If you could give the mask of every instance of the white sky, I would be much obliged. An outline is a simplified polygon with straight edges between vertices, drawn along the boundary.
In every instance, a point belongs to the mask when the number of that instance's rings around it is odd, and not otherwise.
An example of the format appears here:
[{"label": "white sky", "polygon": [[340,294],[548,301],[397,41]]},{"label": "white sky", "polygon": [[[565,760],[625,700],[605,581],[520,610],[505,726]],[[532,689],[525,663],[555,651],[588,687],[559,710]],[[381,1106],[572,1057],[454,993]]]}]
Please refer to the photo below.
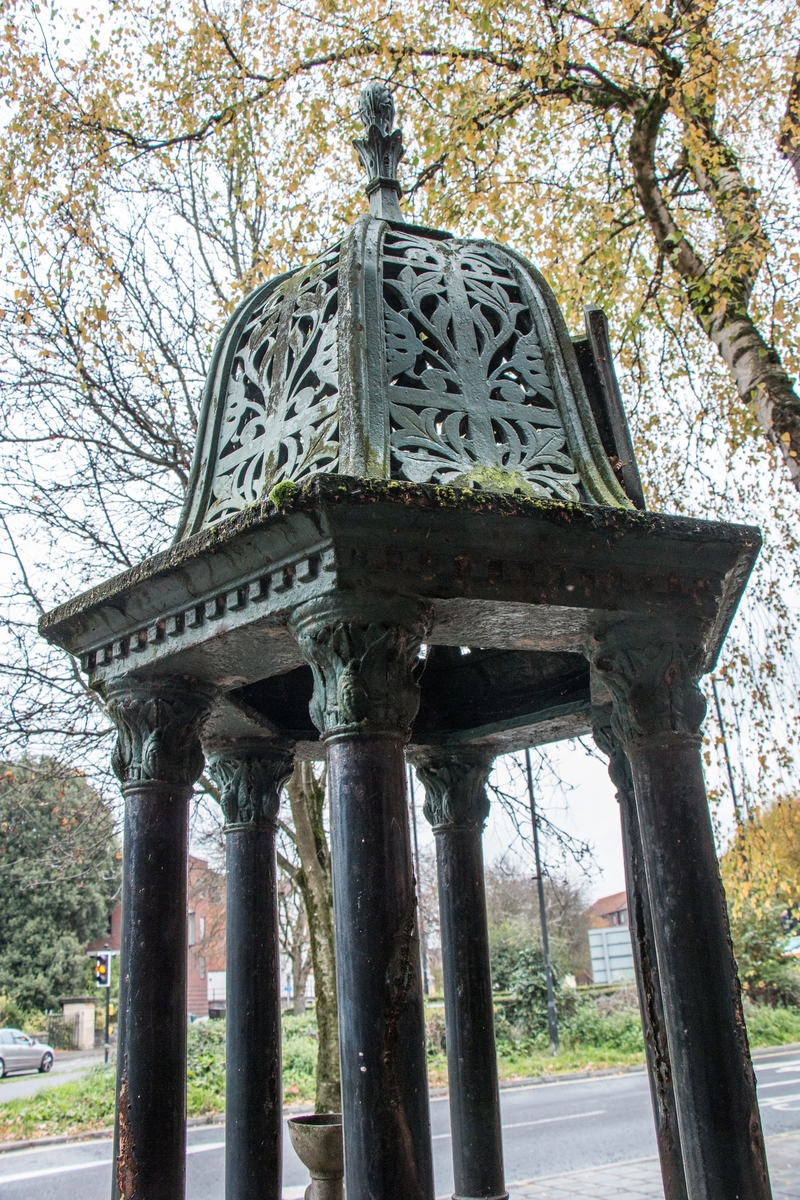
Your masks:
[{"label": "white sky", "polygon": [[[547,747],[548,757],[564,784],[558,788],[554,780],[541,778],[537,786],[537,802],[543,815],[564,831],[590,843],[595,862],[585,886],[588,901],[625,889],[625,883],[618,807],[604,761],[589,755],[580,742],[570,741]],[[530,821],[523,826],[524,847],[512,821],[496,801],[492,806],[484,837],[485,858],[488,865],[507,855],[519,865],[532,870],[532,862],[529,857]],[[421,812],[423,793],[421,785],[416,783],[417,824],[420,847],[433,845],[433,835]],[[556,876],[564,876],[565,870],[552,847],[545,842],[542,849]],[[579,868],[572,866],[565,871],[575,882],[582,877]],[[498,768],[502,777],[506,776],[501,763]]]},{"label": "white sky", "polygon": [[[565,832],[590,844],[593,856],[588,875],[573,865],[565,865],[546,838],[543,844],[543,856],[557,879],[567,874],[575,883],[583,879],[587,902],[625,890],[624,867],[618,806],[604,760],[576,739],[548,746],[546,752],[553,769],[549,779],[542,772],[536,787],[538,805],[542,814]],[[484,835],[485,860],[489,865],[505,856],[524,869],[533,871],[529,821],[522,824],[522,839],[510,816],[494,801]],[[723,802],[712,812],[719,842],[723,848],[733,827],[733,809],[729,799]],[[433,835],[422,813],[423,789],[419,782],[415,784],[419,846],[433,846]],[[499,759],[496,769],[505,782],[509,777]],[[717,771],[714,764],[706,773],[707,783],[716,776]],[[555,775],[561,776],[562,786],[557,785]]]}]

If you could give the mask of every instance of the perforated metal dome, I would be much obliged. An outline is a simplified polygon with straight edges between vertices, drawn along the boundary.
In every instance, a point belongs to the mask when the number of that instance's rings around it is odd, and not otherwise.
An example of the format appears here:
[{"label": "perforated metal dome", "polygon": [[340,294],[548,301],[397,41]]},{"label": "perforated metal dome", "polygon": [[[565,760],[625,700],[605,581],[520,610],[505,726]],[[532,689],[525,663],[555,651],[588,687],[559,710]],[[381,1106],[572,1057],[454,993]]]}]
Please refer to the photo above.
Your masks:
[{"label": "perforated metal dome", "polygon": [[[525,493],[541,499],[629,507],[637,502],[636,472],[626,428],[614,438],[602,425],[608,416],[587,393],[587,364],[580,365],[552,291],[534,267],[510,248],[402,223],[394,174],[402,149],[384,89],[372,85],[361,104],[368,136],[356,146],[370,173],[371,213],[358,219],[341,241],[306,267],[259,286],[235,311],[217,346],[207,384],[190,487],[178,537],[185,537],[264,498],[282,481],[300,481],[318,472]],[[602,363],[588,363],[600,380]]]}]

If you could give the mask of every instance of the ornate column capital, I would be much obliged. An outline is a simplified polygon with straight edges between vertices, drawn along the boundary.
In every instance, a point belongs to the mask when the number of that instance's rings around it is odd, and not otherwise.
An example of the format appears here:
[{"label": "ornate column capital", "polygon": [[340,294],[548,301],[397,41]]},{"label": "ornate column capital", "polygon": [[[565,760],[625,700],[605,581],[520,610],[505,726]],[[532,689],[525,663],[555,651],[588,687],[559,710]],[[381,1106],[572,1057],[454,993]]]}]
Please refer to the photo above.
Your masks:
[{"label": "ornate column capital", "polygon": [[267,739],[248,741],[232,740],[216,742],[206,748],[210,773],[220,789],[220,802],[225,818],[225,832],[241,828],[274,828],[277,821],[281,790],[291,775],[294,763],[292,748],[286,743]]},{"label": "ornate column capital", "polygon": [[615,738],[625,747],[650,743],[672,743],[676,740],[699,741],[699,732],[706,712],[706,703],[697,681],[701,673],[702,647],[656,627],[629,627],[622,625],[594,635],[586,649],[587,657],[611,693],[613,700],[612,730]]},{"label": "ornate column capital", "polygon": [[177,787],[189,791],[203,770],[204,758],[200,741],[200,733],[216,694],[209,684],[185,676],[147,678],[127,677],[111,683],[106,689],[107,711],[117,730],[117,741],[111,757],[112,769],[121,783],[123,792],[148,786]]},{"label": "ornate column capital", "polygon": [[616,735],[613,726],[613,709],[611,704],[605,706],[592,708],[592,732],[595,743],[600,751],[609,759],[608,774],[617,791],[617,799],[620,800],[620,793],[633,796],[634,788],[630,766],[624,747]]},{"label": "ornate column capital", "polygon": [[430,623],[430,610],[418,602],[401,599],[390,601],[351,596],[330,598],[301,607],[291,618],[292,631],[315,679],[310,710],[311,717],[324,739],[367,733],[392,732],[408,736],[419,705],[418,661],[420,648]]},{"label": "ornate column capital", "polygon": [[495,755],[488,747],[465,745],[460,747],[427,748],[413,753],[410,758],[425,789],[426,796],[423,813],[436,832],[455,829],[473,829],[482,830],[489,813],[490,804],[486,789],[486,784]]}]

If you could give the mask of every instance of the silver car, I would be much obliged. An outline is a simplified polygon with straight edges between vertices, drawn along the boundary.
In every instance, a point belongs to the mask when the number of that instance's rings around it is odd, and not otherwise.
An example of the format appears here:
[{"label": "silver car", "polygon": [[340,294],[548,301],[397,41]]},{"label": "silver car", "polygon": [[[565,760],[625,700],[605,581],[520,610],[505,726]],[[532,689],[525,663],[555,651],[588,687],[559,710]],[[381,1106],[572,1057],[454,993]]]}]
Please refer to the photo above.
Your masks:
[{"label": "silver car", "polygon": [[54,1059],[54,1053],[52,1047],[36,1042],[17,1028],[2,1028],[0,1032],[0,1078],[13,1072],[28,1070],[37,1070],[44,1073],[51,1069]]}]

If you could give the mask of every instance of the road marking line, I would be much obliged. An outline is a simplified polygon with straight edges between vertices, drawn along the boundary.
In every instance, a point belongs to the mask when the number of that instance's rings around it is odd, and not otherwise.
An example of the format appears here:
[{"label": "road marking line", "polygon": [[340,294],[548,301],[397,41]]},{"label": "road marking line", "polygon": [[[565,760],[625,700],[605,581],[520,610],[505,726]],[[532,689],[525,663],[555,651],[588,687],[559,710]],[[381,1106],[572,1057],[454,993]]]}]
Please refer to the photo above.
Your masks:
[{"label": "road marking line", "polygon": [[560,1121],[577,1119],[599,1115],[601,1115],[607,1110],[594,1110],[587,1112],[534,1120],[503,1125],[502,1128],[504,1130],[544,1124]]},{"label": "road marking line", "polygon": [[111,1160],[99,1160],[95,1162],[75,1164],[68,1164],[60,1167],[48,1168],[40,1170],[0,1176],[0,1185],[18,1182],[93,1168],[102,1167],[107,1168],[111,1166]]},{"label": "road marking line", "polygon": [[[800,1092],[785,1096],[778,1096],[764,1099],[759,1106],[766,1108],[771,1108],[781,1110],[784,1105],[800,1101]],[[784,1111],[800,1111],[797,1109],[784,1109]]]},{"label": "road marking line", "polygon": [[[67,1173],[100,1167],[109,1168],[112,1164],[112,1159],[102,1159],[90,1162],[74,1164],[68,1164],[58,1167],[47,1168],[10,1175],[0,1175],[0,1185]],[[190,1155],[224,1148],[225,1142],[202,1143],[188,1147],[186,1153]]]},{"label": "road marking line", "polygon": [[783,1087],[800,1084],[800,1077],[794,1077],[796,1078],[769,1083],[758,1084],[757,1089],[759,1093],[768,1088]]},{"label": "road marking line", "polygon": [[[601,1115],[607,1110],[594,1110],[592,1111],[575,1114],[567,1114],[562,1116],[538,1119],[530,1121],[506,1124],[502,1125],[502,1130],[541,1125],[555,1122],[578,1119],[597,1115]],[[434,1135],[431,1140],[446,1140],[451,1138],[451,1133],[439,1135]]]},{"label": "road marking line", "polygon": [[549,1076],[547,1082],[529,1084],[518,1086],[512,1085],[500,1087],[501,1100],[507,1096],[540,1089],[562,1087],[581,1086],[589,1084],[606,1083],[628,1079],[635,1080],[646,1076],[646,1069],[638,1069],[634,1071],[627,1070],[595,1076],[587,1076],[576,1079],[560,1079],[556,1076]]}]

